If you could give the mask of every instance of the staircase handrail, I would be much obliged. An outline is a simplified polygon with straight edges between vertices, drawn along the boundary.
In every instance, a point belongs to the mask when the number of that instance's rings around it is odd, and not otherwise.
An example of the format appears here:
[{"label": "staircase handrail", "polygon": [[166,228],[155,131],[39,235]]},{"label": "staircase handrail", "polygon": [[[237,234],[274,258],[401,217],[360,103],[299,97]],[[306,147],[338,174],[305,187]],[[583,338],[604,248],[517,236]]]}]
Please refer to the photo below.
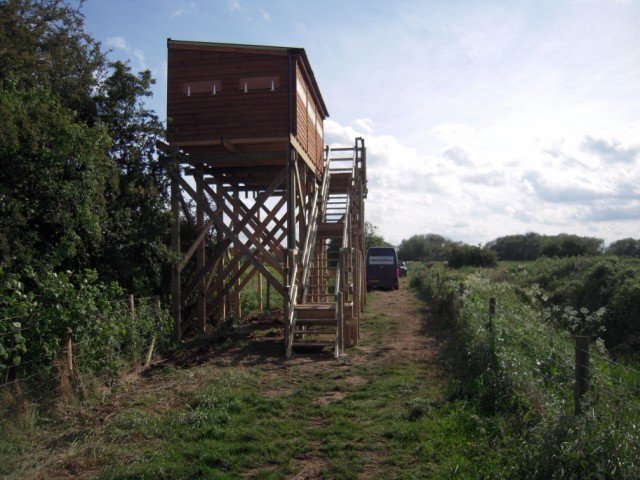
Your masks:
[{"label": "staircase handrail", "polygon": [[[308,228],[303,246],[302,271],[302,288],[303,296],[306,291],[309,279],[311,267],[311,258],[315,249],[318,223],[319,204],[326,205],[330,175],[329,163],[330,147],[327,146],[325,152],[325,168],[323,174],[323,178],[319,195],[317,190],[314,196],[312,208],[310,211],[310,217],[307,222]],[[318,202],[318,196],[321,198]]]},{"label": "staircase handrail", "polygon": [[[291,268],[288,302],[288,314],[286,320],[288,327],[288,335],[286,356],[290,357],[292,349],[295,332],[296,311],[299,281],[297,283],[299,264],[302,270],[301,280],[303,294],[304,294],[309,275],[312,252],[315,246],[315,242],[317,231],[317,223],[319,206],[318,197],[319,197],[317,189],[314,194],[312,205],[307,222],[308,227],[303,245],[302,257],[300,263],[294,256]],[[328,190],[328,184],[330,176],[329,169],[329,161],[330,147],[326,146],[325,167],[320,193],[323,202],[326,202],[326,198]]]},{"label": "staircase handrail", "polygon": [[306,232],[303,248],[301,264],[302,270],[302,289],[303,295],[306,290],[307,283],[310,273],[311,259],[314,248],[317,231],[318,203],[318,190],[314,194],[311,210],[309,212],[309,217],[307,221],[308,228]]}]

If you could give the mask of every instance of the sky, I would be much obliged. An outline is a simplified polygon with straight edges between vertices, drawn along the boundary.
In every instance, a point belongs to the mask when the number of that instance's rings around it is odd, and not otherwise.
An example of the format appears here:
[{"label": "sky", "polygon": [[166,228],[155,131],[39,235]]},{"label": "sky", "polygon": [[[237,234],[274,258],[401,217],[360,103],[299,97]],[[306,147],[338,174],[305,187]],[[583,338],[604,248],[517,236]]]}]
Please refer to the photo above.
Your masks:
[{"label": "sky", "polygon": [[353,145],[355,137],[364,137],[367,149],[369,192],[365,215],[393,245],[415,234],[437,233],[453,240],[479,245],[501,236],[535,231],[544,234],[573,233],[601,238],[608,242],[627,237],[640,237],[640,0],[420,1],[191,0],[88,0],[83,7],[87,30],[109,50],[111,59],[128,60],[134,70],[149,69],[157,81],[147,105],[166,120],[166,39],[304,47],[331,116],[325,122],[325,142],[334,145]]}]

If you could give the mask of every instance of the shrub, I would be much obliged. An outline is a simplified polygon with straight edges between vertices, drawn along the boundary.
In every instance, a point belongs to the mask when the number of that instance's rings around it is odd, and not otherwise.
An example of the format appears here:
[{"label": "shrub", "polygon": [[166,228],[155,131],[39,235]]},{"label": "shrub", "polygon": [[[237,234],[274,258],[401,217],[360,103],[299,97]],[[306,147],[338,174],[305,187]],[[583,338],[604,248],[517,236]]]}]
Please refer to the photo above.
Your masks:
[{"label": "shrub", "polygon": [[452,246],[447,250],[446,257],[449,266],[453,268],[460,268],[464,266],[491,268],[497,266],[497,256],[495,251],[475,246],[457,244]]},{"label": "shrub", "polygon": [[67,339],[72,339],[75,359],[79,358],[78,367],[81,371],[106,378],[111,377],[133,360],[142,360],[152,337],[156,338],[156,347],[167,346],[171,331],[171,323],[167,314],[158,311],[155,303],[142,301],[137,304],[135,313],[131,312],[121,288],[115,283],[100,282],[95,271],[87,270],[80,273],[44,271],[38,274],[29,269],[22,277],[15,274],[5,274],[0,269],[0,336],[0,375],[23,378],[32,377],[37,382],[51,379],[55,374],[54,363],[61,355]]},{"label": "shrub", "polygon": [[[415,287],[432,289],[434,301],[446,312],[448,348],[454,356],[454,390],[451,400],[462,399],[478,413],[478,424],[499,426],[493,450],[491,478],[577,478],[590,479],[613,478],[636,478],[640,475],[637,413],[640,403],[637,391],[640,374],[627,366],[609,361],[601,342],[594,342],[591,364],[592,389],[585,414],[573,415],[573,345],[568,329],[601,325],[603,312],[567,307],[543,308],[548,296],[537,284],[522,281],[525,277],[531,280],[531,272],[542,265],[564,271],[583,272],[589,290],[609,276],[609,270],[598,265],[573,259],[530,264],[519,276],[520,284],[497,280],[491,271],[450,271],[434,284],[434,275],[427,273],[423,279],[412,282]],[[640,285],[626,277],[621,287],[614,290],[610,308],[622,303],[626,312],[631,308],[640,309]],[[422,405],[407,404],[406,418],[413,419],[425,414]],[[497,299],[497,313],[488,324],[488,300],[491,296]],[[572,293],[581,292],[584,285],[573,279]],[[460,295],[458,288],[461,277],[465,283],[464,294]],[[549,270],[539,274],[549,280]]]}]

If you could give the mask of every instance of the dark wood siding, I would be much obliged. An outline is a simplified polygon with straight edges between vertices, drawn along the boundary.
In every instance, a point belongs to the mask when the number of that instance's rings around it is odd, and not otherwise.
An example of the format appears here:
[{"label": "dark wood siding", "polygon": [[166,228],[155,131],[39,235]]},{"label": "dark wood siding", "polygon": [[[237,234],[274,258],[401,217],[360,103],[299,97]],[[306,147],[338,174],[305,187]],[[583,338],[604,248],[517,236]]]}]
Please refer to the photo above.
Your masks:
[{"label": "dark wood siding", "polygon": [[[196,47],[174,46],[170,44],[168,55],[168,136],[170,141],[176,143],[194,141],[216,140],[223,136],[230,139],[285,137],[289,135],[289,62],[286,54],[245,53],[241,51],[212,51]],[[261,87],[244,92],[240,84],[241,79],[276,77],[274,92],[263,80],[254,83]],[[216,84],[216,95],[202,86]],[[189,92],[190,84],[196,87]]]}]

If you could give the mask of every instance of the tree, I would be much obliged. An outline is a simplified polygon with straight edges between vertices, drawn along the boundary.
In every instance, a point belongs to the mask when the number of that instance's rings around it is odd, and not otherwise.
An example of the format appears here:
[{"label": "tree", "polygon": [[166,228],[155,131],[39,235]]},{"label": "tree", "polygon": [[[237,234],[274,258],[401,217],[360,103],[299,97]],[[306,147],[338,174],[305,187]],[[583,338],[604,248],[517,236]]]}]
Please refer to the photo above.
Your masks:
[{"label": "tree", "polygon": [[81,269],[90,265],[90,254],[100,248],[107,215],[104,190],[117,182],[117,172],[107,154],[110,141],[104,128],[79,122],[73,112],[61,105],[57,97],[43,86],[20,92],[15,85],[6,83],[0,90],[0,117],[4,120],[0,134],[0,266],[16,272],[30,266],[47,265],[57,268]]},{"label": "tree", "polygon": [[612,242],[607,249],[606,252],[614,255],[631,257],[640,258],[640,239],[626,238]]},{"label": "tree", "polygon": [[84,31],[81,4],[66,0],[0,0],[0,85],[3,120],[0,184],[3,217],[0,221],[0,249],[2,265],[19,268],[32,262],[48,263],[50,268],[97,268],[101,276],[120,282],[129,292],[150,294],[159,292],[168,253],[165,243],[169,225],[166,194],[167,178],[157,159],[155,140],[163,136],[162,124],[154,113],[144,107],[143,98],[150,95],[152,80],[149,70],[134,75],[127,63],[109,63],[100,49],[100,44]]},{"label": "tree", "polygon": [[35,87],[49,89],[53,96],[58,98],[61,105],[72,110],[77,120],[92,122],[95,118],[95,106],[91,94],[99,84],[102,70],[105,66],[105,56],[100,50],[100,44],[84,31],[84,19],[80,9],[81,1],[75,6],[66,1],[54,0],[4,0],[0,5],[0,86],[11,79],[17,82],[16,87],[20,90],[29,90]]},{"label": "tree", "polygon": [[164,132],[162,124],[156,115],[144,107],[141,99],[151,95],[150,87],[154,82],[148,70],[133,75],[129,65],[115,61],[110,68],[110,73],[102,85],[96,100],[98,118],[107,127],[113,142],[109,154],[119,169],[119,181],[116,187],[108,192],[110,200],[108,205],[109,225],[104,247],[96,259],[96,268],[109,279],[117,280],[129,291],[146,294],[157,292],[162,288],[164,267],[167,262],[169,252],[165,239],[170,226],[170,217],[167,207],[168,176],[157,159],[156,141]]},{"label": "tree", "polygon": [[536,233],[530,232],[524,235],[513,235],[500,237],[488,243],[486,247],[493,250],[497,253],[499,260],[514,260],[518,261],[529,260],[534,260],[540,256],[543,246],[544,238]]},{"label": "tree", "polygon": [[550,236],[544,237],[544,241],[541,255],[549,257],[593,256],[601,254],[604,248],[604,240],[593,237],[583,237],[576,235],[563,233],[556,236]]},{"label": "tree", "polygon": [[365,250],[371,247],[384,246],[391,246],[383,237],[380,232],[378,227],[372,224],[371,222],[365,221],[364,226],[364,230]]},{"label": "tree", "polygon": [[442,236],[437,234],[430,233],[422,235],[415,235],[401,242],[399,246],[398,253],[400,260],[427,261],[436,261],[444,259],[447,246],[451,244],[451,241]]}]

